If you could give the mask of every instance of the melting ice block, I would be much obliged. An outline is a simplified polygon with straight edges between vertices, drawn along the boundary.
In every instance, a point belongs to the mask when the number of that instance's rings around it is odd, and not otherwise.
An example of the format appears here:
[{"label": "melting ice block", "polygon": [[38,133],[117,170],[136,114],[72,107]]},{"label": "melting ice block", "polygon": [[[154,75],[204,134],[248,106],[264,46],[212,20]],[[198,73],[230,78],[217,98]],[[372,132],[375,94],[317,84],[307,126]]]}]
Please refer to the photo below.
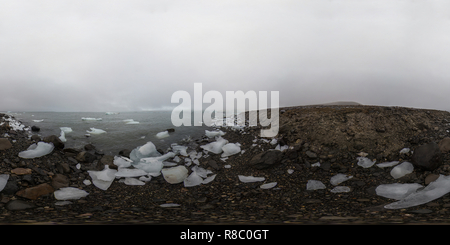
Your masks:
[{"label": "melting ice block", "polygon": [[66,142],[67,141],[65,137],[65,132],[61,130],[60,137],[59,138],[62,142]]},{"label": "melting ice block", "polygon": [[232,143],[228,143],[222,147],[223,153],[221,156],[223,159],[223,157],[227,157],[232,155],[237,154],[241,152],[241,149],[239,145],[237,144]]},{"label": "melting ice block", "polygon": [[73,131],[72,128],[68,127],[60,127],[61,131],[62,131],[66,134],[72,132]]},{"label": "melting ice block", "polygon": [[136,148],[131,151],[130,155],[130,159],[135,163],[139,162],[141,158],[152,157],[156,157],[161,155],[156,149],[155,145],[150,141],[145,144],[146,145],[136,147]]},{"label": "melting ice block", "polygon": [[438,179],[432,182],[423,189],[417,192],[411,194],[404,198],[399,201],[383,206],[387,209],[399,209],[406,208],[423,204],[427,203],[440,197],[450,192],[450,176],[440,175]]},{"label": "melting ice block", "polygon": [[364,168],[369,168],[374,165],[376,161],[373,161],[369,159],[366,157],[357,157],[358,163],[357,161],[357,165],[358,165]]},{"label": "melting ice block", "polygon": [[101,118],[95,118],[85,117],[80,118],[84,121],[100,121],[103,119]]},{"label": "melting ice block", "polygon": [[391,184],[383,184],[378,186],[375,190],[377,195],[393,199],[400,200],[415,192],[416,192],[416,190],[423,187],[423,186],[417,183],[408,183],[404,184],[400,183],[395,183]]},{"label": "melting ice block", "polygon": [[386,162],[378,164],[376,164],[377,166],[381,168],[388,167],[392,167],[398,164],[400,162],[398,161],[392,161],[390,162]]},{"label": "melting ice block", "polygon": [[169,137],[169,132],[167,131],[162,131],[164,132],[160,132],[156,134],[156,136],[159,140],[160,139],[164,138]]},{"label": "melting ice block", "polygon": [[123,168],[119,168],[117,173],[115,173],[115,176],[118,177],[139,177],[145,175],[147,175],[147,172],[141,169],[133,169]]},{"label": "melting ice block", "polygon": [[90,128],[91,131],[86,130],[87,133],[92,134],[100,134],[105,133],[107,132],[101,129],[97,129],[92,127],[93,128]]},{"label": "melting ice block", "polygon": [[202,148],[207,151],[211,152],[215,154],[218,154],[222,153],[223,150],[222,149],[223,146],[228,143],[228,140],[221,138],[223,137],[218,137],[215,142],[212,142],[208,144],[200,146]]},{"label": "melting ice block", "polygon": [[79,199],[88,195],[89,193],[83,190],[77,188],[71,187],[63,187],[65,188],[60,188],[60,189],[54,192],[55,199],[60,200],[68,200]]},{"label": "melting ice block", "polygon": [[161,174],[162,173],[164,178],[167,182],[171,184],[175,184],[183,182],[186,177],[187,179],[188,173],[188,171],[186,167],[184,166],[176,166],[178,167],[166,168],[161,170]]},{"label": "melting ice block", "polygon": [[9,178],[9,174],[1,174],[0,177],[0,193],[3,190],[6,185]]},{"label": "melting ice block", "polygon": [[407,162],[404,162],[396,166],[392,169],[390,173],[393,178],[396,179],[400,178],[404,176],[413,172],[414,168],[414,167],[411,163]]},{"label": "melting ice block", "polygon": [[337,186],[333,188],[330,192],[335,193],[350,192],[350,188],[346,186]]},{"label": "melting ice block", "polygon": [[52,152],[54,148],[53,143],[38,142],[37,144],[33,144],[25,151],[19,152],[18,156],[22,158],[23,158],[27,159],[40,157],[48,154]]},{"label": "melting ice block", "polygon": [[218,136],[222,136],[226,134],[220,130],[216,131],[211,131],[205,130],[205,134],[208,138],[212,138]]},{"label": "melting ice block", "polygon": [[338,173],[340,174],[337,174],[332,177],[331,176],[330,183],[333,185],[337,185],[347,180],[352,178],[354,176],[348,176],[344,174]]},{"label": "melting ice block", "polygon": [[178,153],[183,156],[188,156],[187,152],[186,151],[188,147],[186,146],[182,146],[175,144],[177,143],[172,143],[174,144],[171,144],[172,151],[176,154],[178,154]]},{"label": "melting ice block", "polygon": [[266,179],[263,177],[258,177],[248,176],[238,175],[238,177],[240,181],[245,183],[252,182],[258,182],[263,181]]},{"label": "melting ice block", "polygon": [[130,121],[126,122],[126,124],[140,124],[140,122],[136,121]]},{"label": "melting ice block", "polygon": [[269,189],[275,187],[277,184],[277,182],[270,182],[272,183],[267,183],[260,186],[261,189]]},{"label": "melting ice block", "polygon": [[185,187],[189,187],[196,186],[202,184],[203,180],[194,170],[188,177],[184,179],[184,185]]},{"label": "melting ice block", "polygon": [[321,181],[315,180],[308,180],[307,184],[307,188],[305,189],[310,190],[325,189],[326,187]]},{"label": "melting ice block", "polygon": [[107,190],[115,179],[115,175],[118,171],[113,169],[109,169],[109,165],[105,165],[105,166],[104,170],[100,171],[93,171],[91,170],[87,171],[92,179],[92,183],[97,187],[103,190]]},{"label": "melting ice block", "polygon": [[212,182],[215,178],[217,174],[214,174],[214,175],[207,177],[203,180],[202,184],[206,184]]},{"label": "melting ice block", "polygon": [[128,177],[126,177],[124,183],[127,185],[145,185],[145,182],[142,181],[134,178]]},{"label": "melting ice block", "polygon": [[133,161],[128,158],[120,156],[114,156],[114,160],[113,161],[114,165],[118,166],[119,170],[121,168],[125,168],[130,167]]}]

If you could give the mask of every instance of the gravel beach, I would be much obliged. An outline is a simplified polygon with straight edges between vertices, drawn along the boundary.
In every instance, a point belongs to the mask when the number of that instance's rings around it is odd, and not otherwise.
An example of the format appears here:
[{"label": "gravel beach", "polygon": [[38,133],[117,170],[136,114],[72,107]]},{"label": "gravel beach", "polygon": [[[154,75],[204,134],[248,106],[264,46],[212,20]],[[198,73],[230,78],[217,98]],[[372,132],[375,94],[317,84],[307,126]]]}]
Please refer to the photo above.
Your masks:
[{"label": "gravel beach", "polygon": [[[59,144],[57,137],[30,138],[27,131],[15,130],[9,124],[8,115],[0,114],[0,163],[0,175],[9,174],[7,184],[0,193],[0,223],[9,224],[23,223],[40,224],[81,224],[96,223],[119,224],[411,224],[450,223],[450,198],[448,194],[424,204],[402,209],[385,209],[385,205],[397,201],[376,194],[376,189],[380,184],[403,183],[416,183],[426,186],[440,175],[450,175],[449,149],[450,113],[445,111],[396,107],[356,106],[304,106],[280,108],[279,133],[274,139],[259,138],[261,126],[247,127],[241,130],[219,128],[226,134],[221,137],[231,143],[239,143],[242,151],[223,160],[220,154],[210,154],[206,157],[200,157],[198,166],[211,171],[216,175],[213,181],[193,187],[168,183],[161,174],[143,185],[133,186],[115,180],[107,190],[102,190],[91,184],[87,186],[85,180],[92,180],[87,171],[104,169],[106,164],[111,168],[118,168],[113,163],[114,156],[106,155],[92,145],[87,145],[82,149],[71,149]],[[381,168],[375,165],[365,168],[358,165],[357,157],[366,157],[378,164],[391,161],[414,162],[414,171],[396,179],[390,174],[392,167]],[[51,153],[41,157],[26,159],[17,156],[32,144],[41,140],[54,143],[55,148]],[[55,199],[54,191],[66,187],[74,187],[87,191],[88,195],[68,204]],[[338,185],[348,187],[346,192],[332,192],[335,187],[329,180],[338,174],[353,176]],[[186,143],[189,151],[203,152],[201,146],[216,140],[204,137]],[[306,190],[309,180],[321,181],[324,189]],[[419,151],[419,147],[430,144],[438,146],[439,152],[432,153]],[[430,157],[430,166],[418,166],[422,154],[435,154]],[[263,181],[245,183],[238,176],[264,177]],[[132,149],[125,149],[120,154],[127,156]],[[277,145],[285,150],[276,150]],[[179,156],[183,161],[186,156]]]}]

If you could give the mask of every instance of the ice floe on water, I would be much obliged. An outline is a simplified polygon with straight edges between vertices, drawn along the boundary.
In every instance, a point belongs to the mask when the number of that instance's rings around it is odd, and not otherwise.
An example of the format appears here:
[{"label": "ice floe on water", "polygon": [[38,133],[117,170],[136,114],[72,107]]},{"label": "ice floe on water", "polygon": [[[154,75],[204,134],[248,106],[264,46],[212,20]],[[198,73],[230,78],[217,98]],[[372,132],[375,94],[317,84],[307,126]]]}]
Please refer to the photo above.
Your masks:
[{"label": "ice floe on water", "polygon": [[80,118],[84,121],[100,121],[103,119],[101,118],[95,118],[85,117]]},{"label": "ice floe on water", "polygon": [[167,131],[162,131],[164,132],[160,132],[156,134],[156,136],[159,140],[160,139],[164,138],[169,137],[169,132]]},{"label": "ice floe on water", "polygon": [[224,132],[220,130],[214,131],[205,130],[205,135],[209,138],[213,138],[217,136],[222,136],[226,134]]},{"label": "ice floe on water", "polygon": [[92,134],[97,134],[95,135],[105,133],[107,132],[101,129],[97,129],[92,127],[92,128],[89,129],[92,131],[86,130],[87,133]]},{"label": "ice floe on water", "polygon": [[21,152],[20,151],[18,155],[19,157],[27,159],[40,157],[48,154],[52,152],[54,148],[54,147],[53,143],[47,143],[40,141],[42,142],[35,143],[29,146],[27,150]]},{"label": "ice floe on water", "polygon": [[43,122],[45,120],[43,119],[39,120],[31,120],[34,122]]}]

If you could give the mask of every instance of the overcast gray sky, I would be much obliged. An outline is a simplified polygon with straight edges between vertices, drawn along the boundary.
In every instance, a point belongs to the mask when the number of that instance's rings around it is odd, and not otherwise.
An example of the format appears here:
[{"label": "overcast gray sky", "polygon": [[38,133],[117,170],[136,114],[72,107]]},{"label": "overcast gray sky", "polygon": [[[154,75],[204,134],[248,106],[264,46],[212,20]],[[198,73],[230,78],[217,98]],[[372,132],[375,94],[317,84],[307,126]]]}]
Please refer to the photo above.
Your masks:
[{"label": "overcast gray sky", "polygon": [[450,110],[450,1],[378,0],[207,0],[203,1],[93,0],[0,0],[0,110],[23,111],[117,111],[167,108],[179,105],[170,103],[172,94],[179,89],[193,94],[194,82],[203,83],[203,93],[209,90],[226,91],[279,91],[281,106],[313,104],[344,100],[377,105],[393,105]]}]

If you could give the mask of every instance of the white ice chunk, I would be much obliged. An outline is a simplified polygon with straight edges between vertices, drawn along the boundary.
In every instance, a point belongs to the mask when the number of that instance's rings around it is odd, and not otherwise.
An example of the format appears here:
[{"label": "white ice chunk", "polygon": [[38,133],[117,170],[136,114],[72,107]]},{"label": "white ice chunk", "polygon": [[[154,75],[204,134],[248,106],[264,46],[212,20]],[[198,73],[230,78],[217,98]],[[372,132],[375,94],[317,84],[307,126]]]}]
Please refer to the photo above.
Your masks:
[{"label": "white ice chunk", "polygon": [[194,166],[191,170],[197,173],[200,177],[205,178],[208,176],[206,175],[213,173],[211,170],[207,170],[203,168],[196,166]]},{"label": "white ice chunk", "polygon": [[124,183],[127,185],[145,185],[145,182],[142,181],[134,178],[128,177],[126,177]]},{"label": "white ice chunk", "polygon": [[383,206],[387,209],[399,209],[406,208],[423,204],[427,203],[440,197],[450,192],[450,177],[446,176],[440,175],[438,179],[432,182],[427,186],[423,189],[417,192],[411,194],[404,198],[399,201]]},{"label": "white ice chunk", "polygon": [[55,199],[60,200],[70,200],[79,199],[88,195],[89,193],[83,190],[73,187],[66,187],[58,189],[54,193]]},{"label": "white ice chunk", "polygon": [[216,131],[211,131],[205,130],[205,134],[208,138],[212,138],[218,136],[222,136],[226,134],[220,130]]},{"label": "white ice chunk", "polygon": [[330,192],[335,193],[350,192],[350,188],[346,186],[337,186],[333,188]]},{"label": "white ice chunk", "polygon": [[181,161],[181,159],[177,156],[175,156],[172,160],[177,163]]},{"label": "white ice chunk", "polygon": [[271,140],[270,143],[272,145],[276,145],[277,143],[277,138],[276,140],[275,138]]},{"label": "white ice chunk", "polygon": [[172,151],[176,154],[178,154],[178,153],[183,156],[188,156],[187,152],[186,151],[188,147],[186,146],[182,146],[178,145],[175,143],[173,144],[171,144]]},{"label": "white ice chunk", "polygon": [[215,174],[206,178],[202,181],[202,184],[207,184],[213,181],[215,178],[217,174]]},{"label": "white ice chunk", "polygon": [[257,182],[264,181],[265,179],[265,177],[258,177],[248,176],[238,175],[238,177],[240,181],[245,183],[252,182]]},{"label": "white ice chunk", "polygon": [[92,184],[92,182],[90,180],[86,179],[84,181],[83,179],[83,184],[88,185]]},{"label": "white ice chunk", "polygon": [[392,169],[390,173],[393,178],[396,179],[397,179],[413,172],[414,168],[414,167],[411,163],[407,162],[404,162],[396,166]]},{"label": "white ice chunk", "polygon": [[125,119],[121,121],[125,122],[132,122],[135,120],[131,119]]},{"label": "white ice chunk", "polygon": [[145,175],[147,176],[143,176],[139,177],[139,180],[145,182],[147,182],[151,180],[152,178],[152,176],[150,175]]},{"label": "white ice chunk", "polygon": [[33,144],[25,151],[19,152],[18,156],[22,158],[23,158],[27,159],[40,157],[48,154],[52,152],[54,148],[53,143],[38,142],[37,144]]},{"label": "white ice chunk", "polygon": [[402,154],[409,153],[410,152],[410,148],[403,148],[402,151],[401,149],[399,153]]},{"label": "white ice chunk", "polygon": [[231,168],[231,165],[224,165],[224,168],[228,168],[227,169]]},{"label": "white ice chunk", "polygon": [[147,172],[141,169],[133,169],[123,168],[119,168],[117,173],[115,173],[115,176],[118,177],[137,177],[145,175],[147,175]]},{"label": "white ice chunk", "polygon": [[103,190],[107,190],[115,179],[115,175],[118,171],[113,169],[109,169],[109,165],[105,165],[105,166],[104,170],[100,171],[95,171],[91,170],[87,171],[92,179],[92,183],[98,188]]},{"label": "white ice chunk", "polygon": [[388,167],[392,167],[398,164],[400,162],[398,161],[392,161],[390,162],[386,162],[378,164],[376,164],[377,166],[381,168]]},{"label": "white ice chunk", "polygon": [[290,148],[289,147],[288,145],[285,145],[281,147],[279,143],[275,149],[276,150],[282,151],[282,152]]},{"label": "white ice chunk", "polygon": [[145,161],[142,161],[138,162],[140,163],[134,165],[134,167],[138,168],[143,170],[152,176],[154,176],[155,177],[160,175],[162,173],[160,173],[164,165],[163,162],[158,159],[158,157],[153,157],[149,158],[140,159]]},{"label": "white ice chunk", "polygon": [[307,184],[307,188],[305,189],[310,190],[325,189],[326,187],[321,181],[315,180],[308,180]]},{"label": "white ice chunk", "polygon": [[3,190],[6,185],[9,178],[9,174],[0,174],[0,193]]},{"label": "white ice chunk", "polygon": [[43,122],[45,120],[43,119],[39,120],[31,120],[34,122]]},{"label": "white ice chunk", "polygon": [[320,167],[321,163],[320,165],[320,162],[316,162],[316,163],[310,165],[313,167]]},{"label": "white ice chunk", "polygon": [[219,154],[222,153],[223,150],[222,149],[223,146],[228,143],[228,140],[221,138],[223,137],[218,137],[215,142],[212,142],[208,144],[200,146],[202,148],[205,150],[206,150],[215,154]]},{"label": "white ice chunk", "polygon": [[105,133],[107,132],[101,129],[97,129],[92,127],[93,128],[90,128],[91,131],[86,130],[86,132],[90,134],[94,134],[98,135],[99,134]]},{"label": "white ice chunk", "polygon": [[145,144],[141,146],[139,146],[132,150],[130,154],[130,159],[135,163],[139,162],[141,158],[152,157],[156,157],[161,155],[156,149],[155,145],[150,141]]},{"label": "white ice chunk", "polygon": [[277,182],[270,182],[272,183],[267,183],[260,186],[261,189],[269,189],[275,187],[277,184]]},{"label": "white ice chunk", "polygon": [[177,163],[164,161],[163,163],[164,167],[172,167],[177,165]]},{"label": "white ice chunk", "polygon": [[101,118],[95,118],[85,117],[80,118],[84,121],[100,121],[103,119]]},{"label": "white ice chunk", "polygon": [[340,173],[338,174],[337,174],[332,177],[331,176],[330,183],[333,185],[337,185],[349,179],[353,178],[353,176],[348,176],[344,174]]},{"label": "white ice chunk", "polygon": [[369,168],[375,164],[376,160],[374,161],[371,160],[366,157],[357,157],[358,163],[356,164],[364,168]]},{"label": "white ice chunk", "polygon": [[291,174],[295,171],[293,169],[289,169],[287,170],[288,174]]},{"label": "white ice chunk", "polygon": [[73,131],[72,128],[68,127],[60,127],[60,128],[65,134],[69,133]]},{"label": "white ice chunk", "polygon": [[171,184],[175,184],[183,182],[186,177],[187,179],[188,173],[188,171],[186,167],[182,166],[176,166],[178,167],[166,168],[162,169],[161,172],[162,173],[164,178],[167,182]]},{"label": "white ice chunk", "polygon": [[375,190],[377,195],[392,199],[400,200],[415,192],[416,192],[416,190],[423,187],[423,186],[417,183],[408,183],[404,184],[400,183],[395,183],[391,184],[383,184],[378,186]]},{"label": "white ice chunk", "polygon": [[81,164],[79,162],[76,166],[77,169],[80,169],[81,168]]},{"label": "white ice chunk", "polygon": [[222,158],[227,157],[232,155],[237,154],[241,152],[241,147],[236,144],[232,143],[228,143],[222,147],[223,152],[224,152],[221,156]]},{"label": "white ice chunk", "polygon": [[125,168],[130,167],[133,161],[130,159],[125,157],[119,156],[114,156],[113,164],[117,166],[118,166],[119,170],[121,168]]},{"label": "white ice chunk", "polygon": [[199,185],[203,182],[203,180],[194,170],[188,177],[184,179],[184,186],[187,187],[191,187]]},{"label": "white ice chunk", "polygon": [[165,208],[170,207],[176,207],[181,206],[179,204],[171,203],[165,203],[167,204],[162,204],[159,206]]},{"label": "white ice chunk", "polygon": [[138,124],[141,122],[135,121],[130,121],[125,124]]},{"label": "white ice chunk", "polygon": [[65,137],[65,132],[61,130],[59,139],[63,142],[66,142],[67,141]]},{"label": "white ice chunk", "polygon": [[169,132],[167,131],[162,131],[164,132],[160,132],[156,134],[156,136],[159,140],[160,139],[164,138],[169,137]]}]

